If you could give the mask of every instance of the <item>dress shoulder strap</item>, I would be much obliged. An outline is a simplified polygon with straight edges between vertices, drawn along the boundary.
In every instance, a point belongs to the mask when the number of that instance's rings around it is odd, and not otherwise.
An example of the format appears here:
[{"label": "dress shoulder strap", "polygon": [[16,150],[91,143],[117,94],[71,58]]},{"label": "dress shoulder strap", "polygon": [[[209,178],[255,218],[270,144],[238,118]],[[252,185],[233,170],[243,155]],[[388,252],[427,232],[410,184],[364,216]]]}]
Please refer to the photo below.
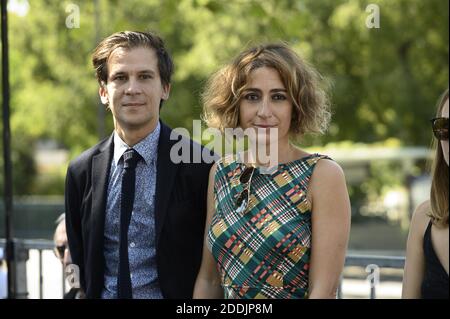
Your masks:
[{"label": "dress shoulder strap", "polygon": [[305,191],[308,189],[310,179],[318,162],[322,159],[326,159],[333,160],[329,156],[315,153],[297,161],[296,165],[291,168],[296,176],[298,176],[302,187]]},{"label": "dress shoulder strap", "polygon": [[323,159],[333,160],[333,159],[326,155],[321,154],[317,153],[315,153],[305,158],[305,165],[309,173],[309,176],[311,176],[318,162]]}]

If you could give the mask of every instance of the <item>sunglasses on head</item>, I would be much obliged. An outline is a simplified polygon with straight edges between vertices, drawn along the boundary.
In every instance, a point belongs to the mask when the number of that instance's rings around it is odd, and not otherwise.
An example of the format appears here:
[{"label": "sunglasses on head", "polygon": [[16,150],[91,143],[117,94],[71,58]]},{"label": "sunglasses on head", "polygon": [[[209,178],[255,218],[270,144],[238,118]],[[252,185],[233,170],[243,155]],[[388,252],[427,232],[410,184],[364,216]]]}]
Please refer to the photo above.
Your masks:
[{"label": "sunglasses on head", "polygon": [[448,140],[449,120],[449,118],[439,117],[440,118],[435,118],[431,119],[433,133],[436,138],[441,141],[444,140]]},{"label": "sunglasses on head", "polygon": [[67,246],[66,245],[62,245],[60,246],[55,246],[55,247],[54,251],[57,258],[63,259],[64,257],[65,251],[67,248]]},{"label": "sunglasses on head", "polygon": [[244,211],[248,208],[250,190],[251,181],[255,168],[253,167],[247,167],[243,172],[240,177],[239,179],[240,183],[244,185],[244,189],[240,194],[238,198],[236,204],[236,206],[238,213],[246,212]]}]

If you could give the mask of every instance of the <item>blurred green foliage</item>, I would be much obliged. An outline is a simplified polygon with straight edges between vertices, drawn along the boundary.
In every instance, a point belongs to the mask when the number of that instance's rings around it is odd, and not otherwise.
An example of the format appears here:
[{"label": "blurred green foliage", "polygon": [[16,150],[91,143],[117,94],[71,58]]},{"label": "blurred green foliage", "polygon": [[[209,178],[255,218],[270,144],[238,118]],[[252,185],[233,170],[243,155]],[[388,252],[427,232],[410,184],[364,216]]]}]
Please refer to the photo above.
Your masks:
[{"label": "blurred green foliage", "polygon": [[[319,145],[343,140],[371,143],[397,137],[405,145],[428,145],[430,138],[428,119],[434,116],[437,98],[448,85],[448,42],[449,2],[444,0],[381,0],[373,1],[351,0],[160,0],[98,0],[97,10],[94,1],[29,0],[29,12],[23,17],[10,11],[9,18],[12,145],[18,144],[20,138],[27,142],[29,159],[32,153],[34,140],[51,138],[69,150],[71,158],[99,140],[98,121],[99,102],[97,84],[90,62],[90,54],[100,39],[114,32],[124,30],[154,30],[161,34],[174,58],[176,67],[170,100],[164,104],[161,116],[171,127],[184,127],[191,131],[193,119],[199,119],[201,108],[199,96],[209,75],[247,46],[267,41],[286,41],[320,71],[331,85],[331,94],[334,115],[328,135],[307,137],[303,140],[304,146]],[[23,161],[15,161],[14,180],[32,180],[33,165]],[[377,4],[380,9],[380,28],[367,29],[366,20],[370,13],[365,11],[368,4]],[[69,14],[66,9],[71,2],[80,8],[80,28],[66,28],[66,20]],[[112,119],[107,111],[105,135],[112,131]],[[31,181],[17,188],[18,193],[29,193]],[[51,193],[55,193],[55,187],[51,186]]]}]

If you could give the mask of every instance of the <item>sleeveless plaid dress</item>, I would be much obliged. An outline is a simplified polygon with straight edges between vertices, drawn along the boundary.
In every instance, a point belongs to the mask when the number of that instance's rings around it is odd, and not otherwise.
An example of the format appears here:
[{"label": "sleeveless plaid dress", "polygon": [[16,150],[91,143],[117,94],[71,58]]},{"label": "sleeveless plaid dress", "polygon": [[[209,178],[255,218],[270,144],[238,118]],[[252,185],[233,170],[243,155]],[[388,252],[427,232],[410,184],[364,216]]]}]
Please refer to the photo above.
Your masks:
[{"label": "sleeveless plaid dress", "polygon": [[262,174],[256,168],[251,181],[249,206],[244,213],[236,213],[236,201],[244,187],[239,180],[241,174],[246,168],[245,164],[236,161],[235,157],[229,156],[219,159],[214,183],[215,211],[208,233],[207,241],[208,247],[216,261],[224,290],[224,297],[228,299],[247,299],[274,298],[278,299],[307,298],[309,265],[311,246],[311,213],[310,204],[306,197],[309,181],[316,163],[321,159],[329,157],[318,154],[312,154],[294,161],[278,165],[277,170],[271,174]]}]

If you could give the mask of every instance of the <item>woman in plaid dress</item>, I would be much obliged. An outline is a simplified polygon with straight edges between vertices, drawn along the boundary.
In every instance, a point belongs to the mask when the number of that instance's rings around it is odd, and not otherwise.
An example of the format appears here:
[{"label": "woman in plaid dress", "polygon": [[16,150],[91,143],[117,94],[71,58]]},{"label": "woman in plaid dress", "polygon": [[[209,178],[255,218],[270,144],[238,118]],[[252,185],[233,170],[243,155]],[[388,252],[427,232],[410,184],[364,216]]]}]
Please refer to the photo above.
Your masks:
[{"label": "woman in plaid dress", "polygon": [[241,128],[249,138],[250,146],[249,151],[223,157],[211,168],[208,195],[208,213],[205,231],[205,242],[202,263],[195,285],[194,298],[275,298],[279,299],[302,298],[335,298],[340,276],[343,269],[350,228],[350,205],[344,175],[338,164],[324,155],[307,153],[293,144],[291,140],[298,139],[306,133],[323,133],[326,129],[330,118],[329,105],[325,92],[321,87],[318,73],[285,44],[270,44],[255,47],[243,52],[231,63],[214,74],[208,83],[204,95],[204,117],[208,125],[223,130]]}]

